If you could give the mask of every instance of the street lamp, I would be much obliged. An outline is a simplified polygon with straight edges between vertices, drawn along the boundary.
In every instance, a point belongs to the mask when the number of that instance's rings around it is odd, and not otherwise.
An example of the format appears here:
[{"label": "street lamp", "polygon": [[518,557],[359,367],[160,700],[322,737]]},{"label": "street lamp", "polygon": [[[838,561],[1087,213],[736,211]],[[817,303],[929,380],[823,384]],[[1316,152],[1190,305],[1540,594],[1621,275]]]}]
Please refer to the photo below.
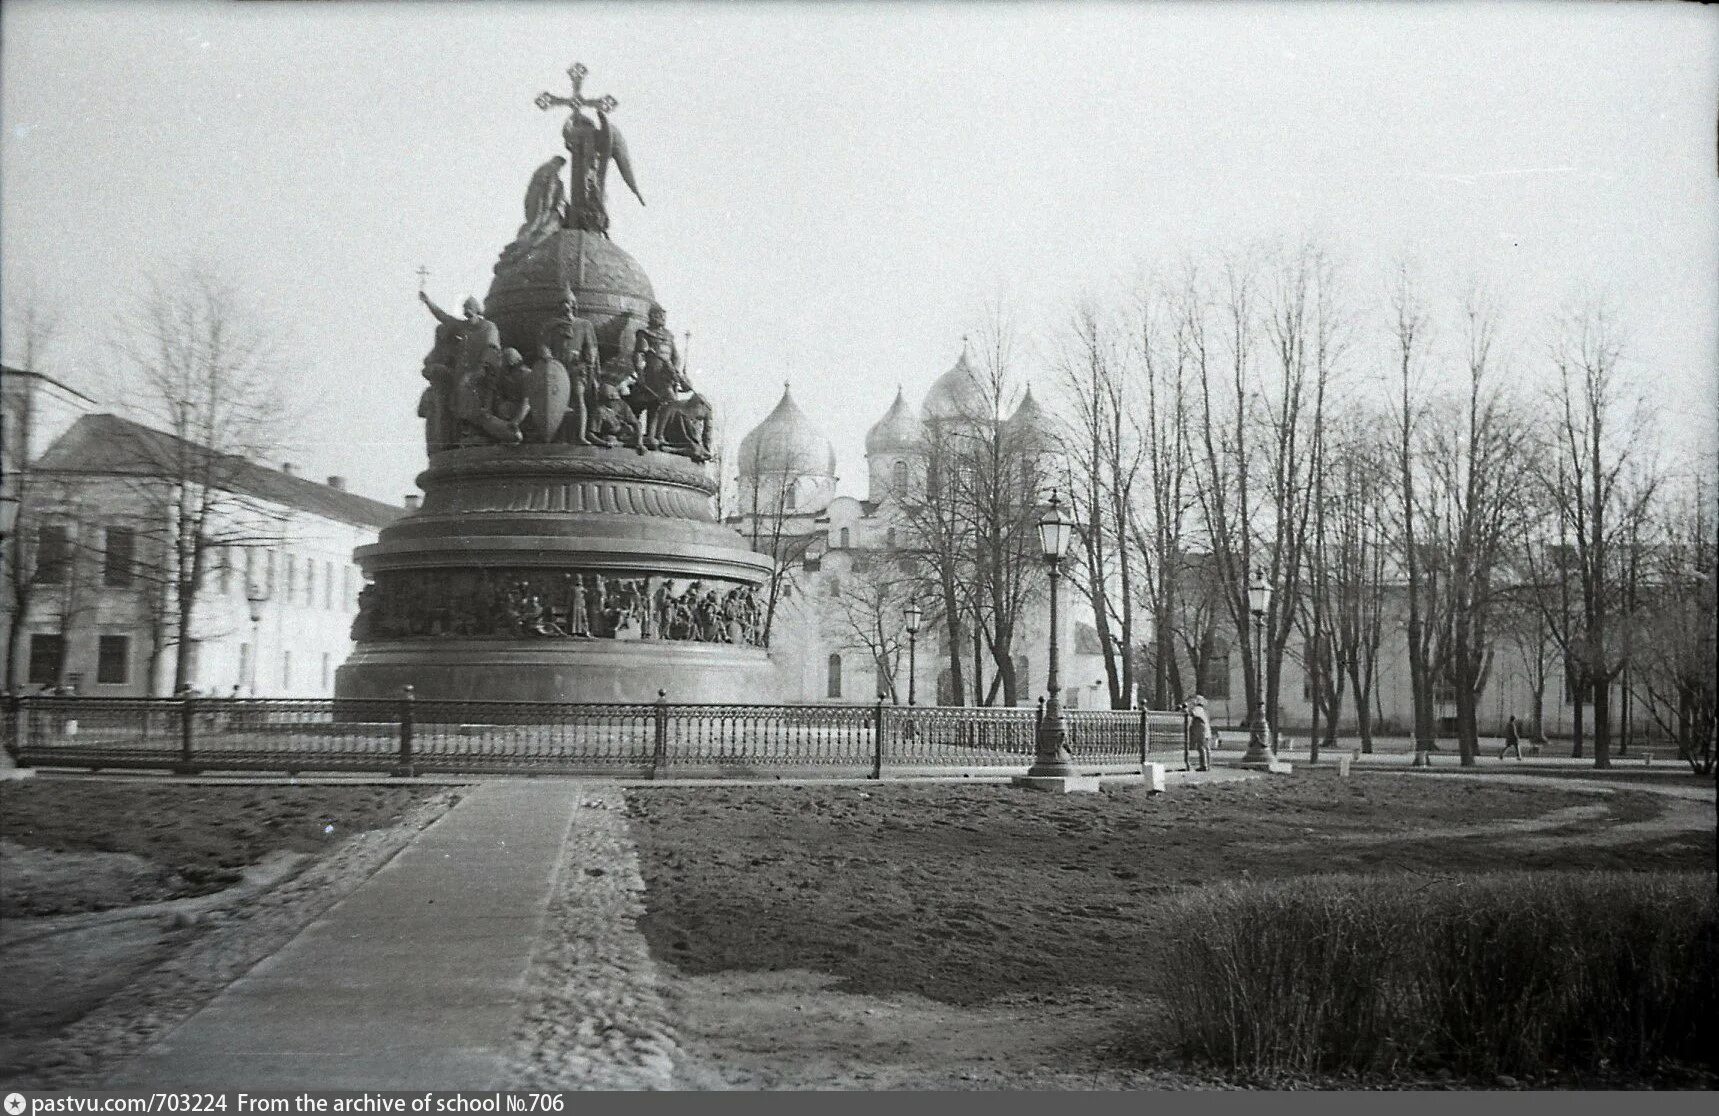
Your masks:
[{"label": "street lamp", "polygon": [[1263,624],[1270,606],[1272,591],[1263,571],[1257,571],[1248,589],[1248,604],[1254,620],[1256,703],[1251,717],[1248,749],[1243,758],[1243,764],[1268,764],[1272,759],[1266,715]]},{"label": "street lamp", "polygon": [[269,599],[268,591],[255,581],[248,581],[246,585],[246,597],[253,629],[251,652],[249,687],[252,698],[256,696],[257,686],[257,665],[260,658],[260,624],[263,612],[263,606]]},{"label": "street lamp", "polygon": [[1050,582],[1050,630],[1047,689],[1048,696],[1035,738],[1035,762],[1026,774],[1029,779],[1042,777],[1065,778],[1074,774],[1067,745],[1067,728],[1060,708],[1058,642],[1058,593],[1059,563],[1066,554],[1073,537],[1075,523],[1063,516],[1059,499],[1053,492],[1047,515],[1037,526],[1041,551],[1047,563]]},{"label": "street lamp", "polygon": [[910,706],[916,705],[916,636],[922,622],[923,612],[915,599],[909,605],[905,612],[906,628],[909,638],[909,687],[908,702]]}]

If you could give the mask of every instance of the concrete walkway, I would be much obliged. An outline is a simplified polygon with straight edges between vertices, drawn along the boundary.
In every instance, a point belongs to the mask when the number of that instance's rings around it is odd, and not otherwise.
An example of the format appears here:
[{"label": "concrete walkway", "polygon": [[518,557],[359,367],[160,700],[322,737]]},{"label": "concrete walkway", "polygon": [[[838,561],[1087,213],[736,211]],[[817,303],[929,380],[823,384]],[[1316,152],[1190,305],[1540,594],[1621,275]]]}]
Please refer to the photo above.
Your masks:
[{"label": "concrete walkway", "polygon": [[487,1089],[505,1086],[532,957],[557,887],[564,842],[582,791],[576,781],[494,781],[479,786],[353,892],[158,1043],[107,1079],[108,1088],[229,1089]]}]

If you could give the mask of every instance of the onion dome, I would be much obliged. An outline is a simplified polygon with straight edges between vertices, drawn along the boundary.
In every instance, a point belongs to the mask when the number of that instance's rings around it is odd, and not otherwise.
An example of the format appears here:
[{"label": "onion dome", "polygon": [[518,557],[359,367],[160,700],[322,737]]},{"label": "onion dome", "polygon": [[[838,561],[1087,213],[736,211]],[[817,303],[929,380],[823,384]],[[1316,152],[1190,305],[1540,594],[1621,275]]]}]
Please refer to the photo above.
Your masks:
[{"label": "onion dome", "polygon": [[1053,445],[1055,440],[1055,429],[1051,418],[1037,402],[1029,385],[1021,401],[1012,415],[1006,420],[1005,428],[1014,439],[1047,448]]},{"label": "onion dome", "polygon": [[899,385],[894,402],[885,414],[869,431],[866,437],[865,446],[868,454],[910,451],[920,448],[923,435],[922,425],[908,404]]},{"label": "onion dome", "polygon": [[786,383],[781,399],[773,411],[741,440],[738,470],[743,475],[779,474],[834,477],[836,466],[833,444],[814,425],[795,402]]},{"label": "onion dome", "polygon": [[962,352],[956,364],[936,380],[928,392],[921,410],[926,420],[970,420],[986,417],[990,411],[989,402],[971,361],[968,345],[964,337]]}]

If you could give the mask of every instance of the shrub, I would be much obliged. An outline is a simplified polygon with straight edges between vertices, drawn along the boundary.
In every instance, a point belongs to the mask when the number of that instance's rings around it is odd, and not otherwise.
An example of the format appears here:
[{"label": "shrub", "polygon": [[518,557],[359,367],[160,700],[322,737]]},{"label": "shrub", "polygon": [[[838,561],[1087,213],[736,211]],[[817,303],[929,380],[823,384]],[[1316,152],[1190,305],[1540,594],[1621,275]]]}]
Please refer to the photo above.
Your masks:
[{"label": "shrub", "polygon": [[1172,903],[1164,979],[1166,1004],[1183,1054],[1237,1068],[1303,1072],[1380,1071],[1437,1065],[1471,1076],[1539,1075],[1555,1071],[1647,1070],[1664,1060],[1712,1068],[1719,1032],[1715,883],[1712,874],[1610,873],[1518,873],[1439,879],[1331,876],[1263,884],[1221,884],[1187,893]]}]

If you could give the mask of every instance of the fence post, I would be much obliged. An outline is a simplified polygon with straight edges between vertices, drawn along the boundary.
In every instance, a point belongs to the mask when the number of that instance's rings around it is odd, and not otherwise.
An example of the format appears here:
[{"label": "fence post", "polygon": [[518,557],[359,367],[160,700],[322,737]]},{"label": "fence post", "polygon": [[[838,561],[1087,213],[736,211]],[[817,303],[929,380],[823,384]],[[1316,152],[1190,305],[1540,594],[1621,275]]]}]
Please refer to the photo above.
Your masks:
[{"label": "fence post", "polygon": [[884,696],[879,694],[875,703],[873,724],[874,742],[872,770],[870,777],[875,780],[881,780],[885,745],[884,722]]},{"label": "fence post", "polygon": [[1139,708],[1139,728],[1140,760],[1143,772],[1148,759],[1149,747],[1149,726],[1148,711],[1146,706],[1143,702]]},{"label": "fence post", "polygon": [[413,760],[415,721],[415,692],[413,684],[403,685],[399,716],[399,745],[398,762],[391,775],[397,777],[415,777],[416,773]]},{"label": "fence post", "polygon": [[198,773],[193,763],[193,753],[195,710],[195,697],[189,686],[183,686],[180,691],[180,750],[179,759],[172,769],[176,774],[189,775]]},{"label": "fence post", "polygon": [[668,764],[666,690],[659,689],[653,712],[654,737],[653,742],[652,780],[665,778]]}]

